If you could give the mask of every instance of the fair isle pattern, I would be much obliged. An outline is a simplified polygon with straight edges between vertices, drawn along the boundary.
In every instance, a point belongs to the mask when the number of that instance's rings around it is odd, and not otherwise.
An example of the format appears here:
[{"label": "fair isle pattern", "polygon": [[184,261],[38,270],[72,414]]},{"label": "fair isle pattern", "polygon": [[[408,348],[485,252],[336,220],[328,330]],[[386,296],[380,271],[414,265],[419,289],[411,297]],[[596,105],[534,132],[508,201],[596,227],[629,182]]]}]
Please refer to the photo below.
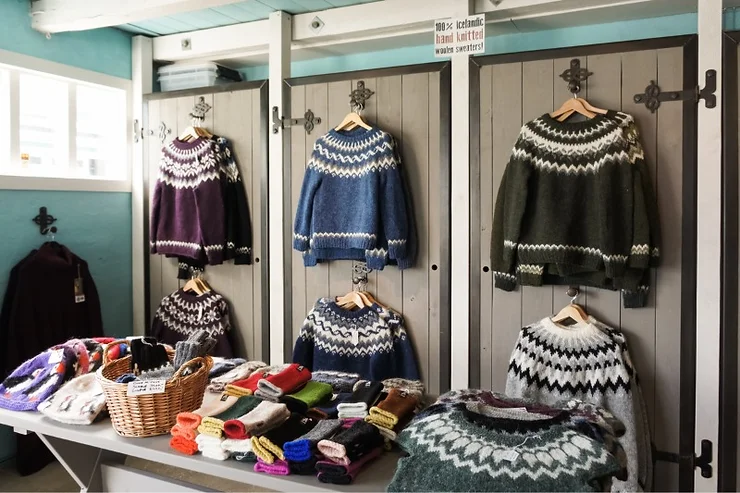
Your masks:
[{"label": "fair isle pattern", "polygon": [[224,246],[222,245],[202,245],[195,243],[172,240],[158,240],[154,241],[150,241],[150,246],[159,248],[166,247],[174,247],[190,249],[194,252],[204,251],[207,252],[223,250]]},{"label": "fair isle pattern", "polygon": [[517,267],[517,272],[520,273],[535,275],[542,276],[544,272],[544,265],[526,264],[519,264]]},{"label": "fair isle pattern", "polygon": [[320,173],[342,178],[360,178],[368,174],[380,172],[397,167],[399,163],[395,153],[395,144],[393,138],[389,134],[378,129],[372,129],[364,136],[354,139],[345,139],[339,138],[331,132],[319,138],[314,145],[314,149],[307,166]]},{"label": "fair isle pattern", "polygon": [[362,239],[369,240],[374,242],[376,239],[376,235],[372,233],[356,232],[352,233],[348,232],[316,232],[311,235],[311,241],[318,239]]},{"label": "fair isle pattern", "polygon": [[[627,255],[612,254],[612,255],[604,254],[600,249],[575,245],[536,244],[517,243],[509,240],[505,240],[504,244],[506,248],[526,251],[571,252],[602,258],[605,263],[613,262],[626,263],[628,259]],[[639,247],[632,246],[632,250]]]},{"label": "fair isle pattern", "polygon": [[162,156],[159,166],[159,181],[177,189],[188,188],[196,188],[201,184],[209,180],[219,181],[222,169],[220,155],[216,142],[206,139],[201,139],[195,146],[189,149],[182,149],[177,147],[173,141],[162,149]]},{"label": "fair isle pattern", "polygon": [[170,330],[188,336],[201,329],[209,332],[212,336],[225,334],[230,328],[227,303],[223,297],[211,291],[206,295],[200,296],[196,302],[184,299],[179,290],[163,298],[155,314],[155,320]]}]

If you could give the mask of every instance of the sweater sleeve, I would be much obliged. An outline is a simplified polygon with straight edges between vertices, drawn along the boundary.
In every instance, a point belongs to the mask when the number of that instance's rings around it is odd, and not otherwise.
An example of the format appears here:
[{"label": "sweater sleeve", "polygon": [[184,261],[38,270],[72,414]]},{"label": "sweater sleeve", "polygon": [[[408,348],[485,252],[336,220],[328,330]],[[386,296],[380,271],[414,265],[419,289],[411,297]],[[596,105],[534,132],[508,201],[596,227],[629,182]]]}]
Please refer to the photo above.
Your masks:
[{"label": "sweater sleeve", "polygon": [[508,291],[512,291],[516,284],[516,253],[528,195],[528,182],[531,168],[526,159],[527,154],[524,140],[520,137],[515,146],[512,155],[503,175],[496,200],[492,233],[491,260],[496,287]]},{"label": "sweater sleeve", "polygon": [[[379,201],[380,207],[381,221],[388,244],[388,255],[390,259],[402,259],[406,257],[406,249],[409,238],[409,227],[407,215],[404,185],[400,171],[401,161],[400,156],[396,149],[395,143],[391,138],[388,144],[392,149],[393,162],[391,167],[384,169],[383,163],[378,163],[381,170],[380,177],[380,192],[381,196]],[[381,155],[379,159],[387,159],[387,156]]]},{"label": "sweater sleeve", "polygon": [[203,163],[203,173],[204,178],[193,191],[196,205],[202,246],[209,265],[217,265],[223,263],[224,258],[225,232],[225,215],[222,183],[218,180],[211,177],[213,172],[217,171],[220,178],[220,157],[216,146],[213,142],[209,161]]},{"label": "sweater sleeve", "polygon": [[393,333],[394,346],[395,374],[390,378],[401,378],[409,380],[422,380],[419,373],[417,361],[413,346],[404,326],[403,318],[399,315],[395,314],[386,320]]},{"label": "sweater sleeve", "polygon": [[316,193],[321,183],[321,174],[309,165],[306,169],[297,207],[295,220],[293,240],[293,248],[303,252],[308,251],[310,247],[311,225],[313,210],[313,204]]},{"label": "sweater sleeve", "polygon": [[225,252],[225,259],[234,258],[236,265],[246,265],[251,264],[251,256],[252,236],[249,210],[243,181],[231,146],[226,138],[218,138],[217,143],[222,175],[225,212],[226,239]]},{"label": "sweater sleeve", "polygon": [[[83,284],[87,314],[87,321],[88,325],[85,329],[85,334],[80,333],[78,337],[96,337],[105,336],[104,332],[100,299],[98,291],[88,265],[86,262],[82,262]],[[83,330],[82,328],[77,330]]]},{"label": "sweater sleeve", "polygon": [[293,363],[297,363],[313,371],[314,330],[313,315],[314,310],[308,314],[301,328],[294,347],[293,358]]},{"label": "sweater sleeve", "polygon": [[151,206],[151,210],[149,228],[150,254],[157,254],[157,235],[159,223],[160,211],[162,192],[162,183],[158,180],[155,186],[152,197]]}]

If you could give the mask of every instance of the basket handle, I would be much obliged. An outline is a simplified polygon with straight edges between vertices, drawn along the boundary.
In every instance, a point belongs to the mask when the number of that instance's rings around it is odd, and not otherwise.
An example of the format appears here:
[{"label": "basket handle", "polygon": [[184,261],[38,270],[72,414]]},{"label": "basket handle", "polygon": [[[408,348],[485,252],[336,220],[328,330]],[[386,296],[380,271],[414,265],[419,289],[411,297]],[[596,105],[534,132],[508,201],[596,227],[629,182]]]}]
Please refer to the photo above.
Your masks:
[{"label": "basket handle", "polygon": [[129,341],[126,339],[118,339],[106,345],[103,354],[103,365],[108,365],[111,361],[108,355],[109,351],[111,351],[113,347],[117,347],[120,344],[125,344],[129,345]]},{"label": "basket handle", "polygon": [[206,367],[207,363],[206,359],[202,357],[195,357],[184,364],[178,369],[170,380],[175,380],[173,379],[181,378],[181,374],[185,369],[195,365],[200,366]]}]

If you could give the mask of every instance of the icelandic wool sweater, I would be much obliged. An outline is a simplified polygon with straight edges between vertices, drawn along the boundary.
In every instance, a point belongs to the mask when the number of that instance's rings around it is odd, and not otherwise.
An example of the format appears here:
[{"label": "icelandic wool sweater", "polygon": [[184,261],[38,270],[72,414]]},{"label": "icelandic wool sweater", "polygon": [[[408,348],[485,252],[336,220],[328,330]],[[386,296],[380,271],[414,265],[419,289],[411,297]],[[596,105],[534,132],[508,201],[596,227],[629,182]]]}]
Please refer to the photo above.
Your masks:
[{"label": "icelandic wool sweater", "polygon": [[344,259],[365,260],[370,268],[380,270],[388,263],[395,262],[401,269],[410,267],[413,262],[413,252],[406,250],[414,231],[409,219],[407,195],[400,170],[400,159],[393,136],[375,127],[369,130],[359,127],[347,132],[331,131],[317,140],[307,166],[296,212],[293,243],[295,249],[304,253],[304,264],[311,267],[321,260]]},{"label": "icelandic wool sweater", "polygon": [[400,458],[393,480],[388,487],[389,491],[603,491],[602,483],[621,470],[619,463],[602,444],[566,426],[568,418],[567,413],[560,413],[553,416],[535,413],[520,409],[506,409],[488,408],[485,415],[472,412],[463,406],[458,406],[447,412],[428,415],[414,421],[398,435],[397,442],[409,456]]},{"label": "icelandic wool sweater", "polygon": [[510,359],[506,388],[507,395],[535,400],[549,406],[565,399],[581,399],[606,408],[625,425],[626,432],[620,440],[628,458],[628,478],[627,482],[615,481],[612,491],[643,491],[650,488],[652,459],[646,413],[635,371],[628,356],[624,336],[613,328],[602,329],[593,323],[582,324],[566,327],[556,324],[549,317],[522,329]]},{"label": "icelandic wool sweater", "polygon": [[626,308],[644,306],[648,287],[648,268],[657,265],[659,236],[657,208],[634,118],[623,113],[612,111],[583,122],[559,122],[546,114],[526,124],[521,131],[504,174],[496,201],[491,254],[496,287],[511,291],[516,285],[577,284],[623,290]]},{"label": "icelandic wool sweater", "polygon": [[230,358],[234,356],[228,302],[220,295],[211,290],[199,296],[180,289],[163,298],[155,314],[152,324],[151,335],[160,342],[174,346],[179,341],[184,341],[199,330],[203,330],[209,333],[217,342],[212,355]]},{"label": "icelandic wool sweater", "polygon": [[337,305],[332,299],[323,298],[318,300],[304,322],[294,348],[293,361],[309,368],[313,371],[325,370],[357,373],[362,378],[375,381],[398,377],[413,380],[419,380],[418,367],[412,346],[403,324],[402,316],[374,304],[356,311],[345,310]]}]

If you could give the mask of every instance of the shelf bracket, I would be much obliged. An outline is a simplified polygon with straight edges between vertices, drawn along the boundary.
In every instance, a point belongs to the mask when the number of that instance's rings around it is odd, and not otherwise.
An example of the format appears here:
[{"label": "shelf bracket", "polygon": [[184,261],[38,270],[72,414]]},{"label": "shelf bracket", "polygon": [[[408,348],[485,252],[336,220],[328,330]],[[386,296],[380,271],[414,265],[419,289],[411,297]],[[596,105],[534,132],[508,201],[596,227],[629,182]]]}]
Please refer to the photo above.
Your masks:
[{"label": "shelf bracket", "polygon": [[300,125],[303,126],[307,134],[310,134],[314,129],[316,124],[321,124],[321,118],[315,116],[311,109],[307,109],[303,118],[293,119],[279,116],[278,106],[273,106],[272,111],[273,133],[276,134],[280,131],[278,130]]},{"label": "shelf bracket", "polygon": [[715,108],[717,104],[716,96],[717,84],[717,71],[712,69],[705,72],[705,83],[704,88],[697,87],[681,91],[662,91],[659,85],[652,79],[643,94],[636,94],[633,99],[635,103],[642,103],[654,114],[663,102],[682,101],[691,101],[697,103],[703,99],[705,102],[705,108]]}]

